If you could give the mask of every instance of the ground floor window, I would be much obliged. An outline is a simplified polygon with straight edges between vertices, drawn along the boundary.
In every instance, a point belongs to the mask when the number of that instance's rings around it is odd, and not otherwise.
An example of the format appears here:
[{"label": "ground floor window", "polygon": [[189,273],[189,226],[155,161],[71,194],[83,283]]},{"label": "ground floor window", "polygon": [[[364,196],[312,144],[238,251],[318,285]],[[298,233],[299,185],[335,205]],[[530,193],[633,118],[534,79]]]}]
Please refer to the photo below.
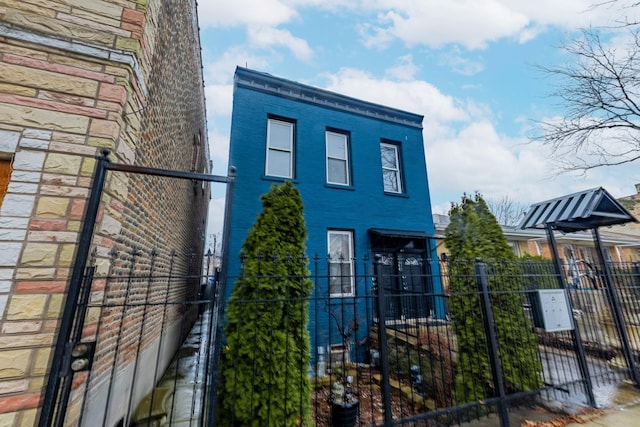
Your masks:
[{"label": "ground floor window", "polygon": [[353,259],[354,255],[353,248],[353,232],[342,230],[328,230],[329,279],[329,289],[331,297],[350,296],[355,295],[353,268]]}]

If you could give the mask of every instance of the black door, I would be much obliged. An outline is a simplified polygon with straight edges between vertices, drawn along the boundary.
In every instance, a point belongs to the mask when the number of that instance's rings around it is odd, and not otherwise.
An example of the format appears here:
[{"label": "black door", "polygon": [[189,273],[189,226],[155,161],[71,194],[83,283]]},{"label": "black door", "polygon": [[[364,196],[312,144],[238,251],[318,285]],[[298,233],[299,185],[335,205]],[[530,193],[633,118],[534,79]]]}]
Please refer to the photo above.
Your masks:
[{"label": "black door", "polygon": [[400,320],[424,318],[429,317],[431,309],[428,296],[428,282],[426,272],[425,257],[423,252],[412,252],[403,250],[399,251],[381,253],[380,262],[382,281],[381,285],[384,289],[387,303],[387,320]]}]

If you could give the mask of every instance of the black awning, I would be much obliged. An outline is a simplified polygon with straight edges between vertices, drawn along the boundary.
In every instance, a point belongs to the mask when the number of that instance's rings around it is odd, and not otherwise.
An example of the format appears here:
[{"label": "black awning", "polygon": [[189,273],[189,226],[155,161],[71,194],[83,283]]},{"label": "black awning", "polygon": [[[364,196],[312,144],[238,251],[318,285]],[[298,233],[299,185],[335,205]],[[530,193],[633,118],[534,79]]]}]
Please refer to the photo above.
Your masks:
[{"label": "black awning", "polygon": [[390,229],[372,228],[368,230],[368,231],[371,236],[387,237],[396,238],[412,238],[425,239],[434,238],[434,234],[427,233],[422,231],[398,230]]},{"label": "black awning", "polygon": [[572,232],[592,229],[604,226],[617,225],[637,221],[624,207],[603,188],[599,187],[549,200],[532,205],[518,226],[519,229],[538,228],[546,228],[549,224],[553,229],[565,232]]}]

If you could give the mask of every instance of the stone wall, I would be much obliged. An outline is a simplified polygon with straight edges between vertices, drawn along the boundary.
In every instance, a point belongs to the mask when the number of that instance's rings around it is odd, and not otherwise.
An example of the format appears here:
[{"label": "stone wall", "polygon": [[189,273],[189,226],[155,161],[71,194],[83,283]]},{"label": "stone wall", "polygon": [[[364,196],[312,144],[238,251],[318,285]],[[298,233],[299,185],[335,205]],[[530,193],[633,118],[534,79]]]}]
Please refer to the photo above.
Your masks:
[{"label": "stone wall", "polygon": [[[0,425],[30,426],[36,423],[70,271],[95,164],[95,157],[102,148],[111,149],[110,159],[115,162],[181,170],[206,171],[208,162],[201,60],[195,1],[127,0],[0,0],[0,155],[14,160],[8,190],[0,208],[0,409]],[[157,247],[202,252],[208,187],[198,183],[111,173],[108,178],[94,241],[100,269],[112,248],[125,252],[133,246],[148,252]],[[95,288],[95,299],[105,290]],[[100,314],[88,317],[97,323]]]}]

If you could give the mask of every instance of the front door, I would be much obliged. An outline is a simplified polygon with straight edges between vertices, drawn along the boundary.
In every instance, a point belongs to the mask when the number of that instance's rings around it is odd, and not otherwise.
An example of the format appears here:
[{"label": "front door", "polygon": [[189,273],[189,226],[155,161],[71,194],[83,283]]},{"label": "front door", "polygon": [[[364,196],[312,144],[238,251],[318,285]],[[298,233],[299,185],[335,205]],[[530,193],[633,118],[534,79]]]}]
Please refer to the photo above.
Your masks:
[{"label": "front door", "polygon": [[431,311],[427,275],[424,252],[413,252],[402,250],[398,251],[381,253],[382,257],[380,261],[382,284],[386,296],[387,306],[387,320],[401,320],[423,318],[429,317]]}]

